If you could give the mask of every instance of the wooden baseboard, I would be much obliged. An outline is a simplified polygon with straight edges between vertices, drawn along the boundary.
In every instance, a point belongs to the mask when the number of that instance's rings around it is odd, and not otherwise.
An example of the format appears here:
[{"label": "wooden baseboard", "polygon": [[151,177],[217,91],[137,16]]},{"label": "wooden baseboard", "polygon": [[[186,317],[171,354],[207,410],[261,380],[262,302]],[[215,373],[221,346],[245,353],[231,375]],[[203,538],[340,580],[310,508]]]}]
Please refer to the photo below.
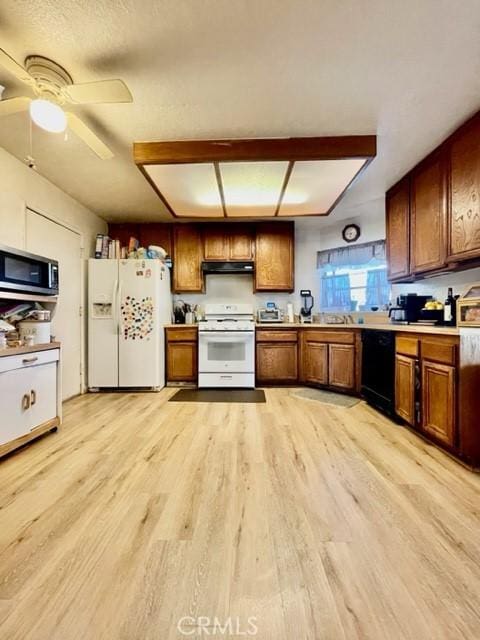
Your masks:
[{"label": "wooden baseboard", "polygon": [[8,454],[18,448],[39,437],[47,432],[57,428],[60,424],[60,418],[57,417],[40,425],[27,434],[0,446],[0,458]]}]

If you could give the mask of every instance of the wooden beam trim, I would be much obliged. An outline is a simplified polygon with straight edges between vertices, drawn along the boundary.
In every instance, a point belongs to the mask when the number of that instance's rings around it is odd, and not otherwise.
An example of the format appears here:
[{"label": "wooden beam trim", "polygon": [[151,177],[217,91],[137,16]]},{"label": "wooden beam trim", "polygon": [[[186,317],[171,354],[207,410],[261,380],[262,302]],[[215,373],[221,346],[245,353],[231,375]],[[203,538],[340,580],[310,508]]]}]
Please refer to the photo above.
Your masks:
[{"label": "wooden beam trim", "polygon": [[363,158],[373,158],[376,154],[376,135],[354,136],[256,139],[206,140],[192,141],[134,142],[133,150],[134,160],[137,165],[218,162],[261,161],[320,160]]}]

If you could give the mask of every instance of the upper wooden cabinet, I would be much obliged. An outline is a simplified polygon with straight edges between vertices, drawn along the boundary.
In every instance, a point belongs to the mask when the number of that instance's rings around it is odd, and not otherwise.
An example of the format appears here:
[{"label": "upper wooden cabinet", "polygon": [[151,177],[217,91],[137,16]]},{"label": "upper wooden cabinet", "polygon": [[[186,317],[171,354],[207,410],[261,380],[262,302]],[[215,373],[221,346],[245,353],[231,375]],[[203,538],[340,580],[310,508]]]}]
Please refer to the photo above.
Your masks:
[{"label": "upper wooden cabinet", "polygon": [[294,224],[290,222],[277,222],[273,223],[262,223],[257,226],[255,248],[255,291],[293,291],[294,287]]},{"label": "upper wooden cabinet", "polygon": [[254,260],[254,252],[253,231],[251,227],[244,225],[237,225],[239,226],[234,226],[233,231],[230,235],[229,252],[229,259],[235,261],[250,261]]},{"label": "upper wooden cabinet", "polygon": [[399,182],[386,193],[386,229],[388,272],[390,280],[396,282],[409,282],[427,275],[468,268],[469,263],[476,264],[480,259],[480,111],[422,161]]},{"label": "upper wooden cabinet", "polygon": [[204,240],[204,259],[207,261],[253,261],[253,236],[251,228],[247,225],[232,225],[224,223],[217,225],[206,225],[203,232]]},{"label": "upper wooden cabinet", "polygon": [[405,178],[391,189],[387,194],[386,199],[386,238],[388,273],[388,278],[392,281],[408,277],[410,273],[410,182],[408,178]]},{"label": "upper wooden cabinet", "polygon": [[457,261],[480,257],[480,116],[477,116],[455,133],[451,139],[449,147],[450,157],[450,208],[448,254],[448,259]]},{"label": "upper wooden cabinet", "polygon": [[201,268],[201,264],[203,257],[203,243],[200,229],[197,225],[183,224],[175,225],[174,232],[173,255],[173,292],[203,292],[204,288],[204,283]]},{"label": "upper wooden cabinet", "polygon": [[444,268],[446,261],[446,183],[445,154],[441,152],[430,156],[412,172],[410,189],[411,233],[410,249],[411,257],[411,273],[418,274]]},{"label": "upper wooden cabinet", "polygon": [[204,259],[208,261],[228,261],[229,257],[229,237],[224,224],[220,225],[211,225],[205,226],[203,231],[204,243]]}]

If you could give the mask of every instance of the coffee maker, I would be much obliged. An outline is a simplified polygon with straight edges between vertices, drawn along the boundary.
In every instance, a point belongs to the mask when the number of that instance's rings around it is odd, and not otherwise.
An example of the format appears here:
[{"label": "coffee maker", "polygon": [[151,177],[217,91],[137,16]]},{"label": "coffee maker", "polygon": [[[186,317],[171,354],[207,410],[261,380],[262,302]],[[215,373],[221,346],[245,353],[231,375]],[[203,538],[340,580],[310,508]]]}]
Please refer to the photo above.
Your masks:
[{"label": "coffee maker", "polygon": [[432,296],[426,295],[418,295],[415,293],[411,293],[407,294],[402,294],[397,297],[396,306],[391,307],[389,310],[389,317],[392,322],[408,323],[414,323],[421,320],[421,311],[427,302],[432,299]]}]

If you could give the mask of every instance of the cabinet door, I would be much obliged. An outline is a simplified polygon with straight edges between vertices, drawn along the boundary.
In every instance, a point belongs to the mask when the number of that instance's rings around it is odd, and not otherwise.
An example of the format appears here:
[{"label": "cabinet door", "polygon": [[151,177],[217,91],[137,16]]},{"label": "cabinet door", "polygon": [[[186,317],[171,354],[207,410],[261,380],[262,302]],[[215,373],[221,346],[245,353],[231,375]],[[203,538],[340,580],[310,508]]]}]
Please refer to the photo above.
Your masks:
[{"label": "cabinet door", "polygon": [[329,344],[328,371],[328,375],[329,385],[347,390],[352,390],[355,385],[355,347],[352,345],[338,344]]},{"label": "cabinet door", "polygon": [[444,443],[451,446],[455,445],[455,367],[432,362],[424,360],[422,364],[422,429]]},{"label": "cabinet door", "polygon": [[415,426],[415,400],[416,378],[416,360],[409,357],[397,354],[395,358],[395,413],[411,426]]},{"label": "cabinet door", "polygon": [[450,205],[448,230],[449,240],[449,254],[448,258],[455,261],[480,257],[480,117],[477,117],[456,134],[450,144]]},{"label": "cabinet door", "polygon": [[302,351],[301,358],[301,377],[302,381],[308,382],[313,384],[328,385],[329,378],[328,373],[328,344],[324,343],[310,341],[303,338],[301,347]]},{"label": "cabinet door", "polygon": [[31,406],[29,411],[30,429],[33,429],[53,419],[57,416],[57,363],[49,363],[30,368],[30,387],[27,391],[30,395]]},{"label": "cabinet door", "polygon": [[267,223],[258,225],[256,233],[255,254],[255,291],[293,291],[294,287],[294,228],[293,223],[285,222]]},{"label": "cabinet door", "polygon": [[197,342],[169,342],[167,345],[167,381],[178,382],[196,382],[198,370],[197,368]]},{"label": "cabinet door", "polygon": [[440,153],[431,157],[417,168],[411,178],[411,271],[416,274],[436,270],[445,266],[446,254],[446,201],[445,166],[444,155]]},{"label": "cabinet door", "polygon": [[204,232],[204,259],[208,261],[229,261],[229,249],[230,245],[228,236],[226,230],[226,225],[221,226],[219,225],[206,225]]},{"label": "cabinet door", "polygon": [[201,269],[201,263],[203,256],[203,244],[201,234],[199,229],[196,225],[180,224],[175,226],[174,236],[173,257],[173,288],[174,292],[203,292],[203,279]]},{"label": "cabinet door", "polygon": [[0,374],[0,405],[1,409],[0,432],[0,445],[7,443],[20,437],[30,431],[29,401],[30,385],[30,374],[31,368],[26,369],[17,369],[5,372]]},{"label": "cabinet door", "polygon": [[405,178],[397,185],[388,192],[386,198],[386,242],[387,254],[388,276],[389,280],[396,280],[409,277],[410,272],[410,261],[409,234],[410,224],[409,220],[410,216],[410,196],[409,179]]},{"label": "cabinet door", "polygon": [[251,261],[254,259],[253,252],[253,239],[250,227],[241,225],[243,226],[237,226],[233,228],[230,237],[230,242],[229,246],[230,248],[229,259],[233,261]]},{"label": "cabinet door", "polygon": [[288,343],[276,342],[274,343],[257,343],[256,350],[256,376],[258,382],[296,382],[298,374],[297,365],[297,343]]}]

